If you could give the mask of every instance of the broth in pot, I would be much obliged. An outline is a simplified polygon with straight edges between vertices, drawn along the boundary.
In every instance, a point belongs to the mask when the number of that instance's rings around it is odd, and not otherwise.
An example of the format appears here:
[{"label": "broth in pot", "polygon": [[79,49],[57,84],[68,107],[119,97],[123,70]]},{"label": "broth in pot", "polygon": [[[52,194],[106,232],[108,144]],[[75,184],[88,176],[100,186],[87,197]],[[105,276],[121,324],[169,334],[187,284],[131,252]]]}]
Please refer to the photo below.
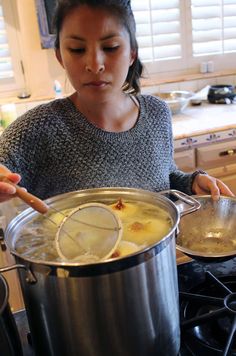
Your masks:
[{"label": "broth in pot", "polygon": [[[163,209],[150,203],[138,201],[132,201],[120,199],[119,200],[106,202],[110,206],[119,217],[123,227],[123,232],[121,240],[117,248],[112,254],[108,260],[118,258],[132,254],[156,243],[169,233],[173,224],[170,215]],[[16,251],[23,257],[45,261],[56,261],[60,262],[64,260],[59,256],[55,247],[55,238],[57,230],[65,215],[69,214],[72,209],[67,209],[60,212],[52,212],[48,215],[49,219],[38,214],[35,218],[25,225],[18,238],[15,244]],[[77,262],[76,258],[71,261]],[[65,259],[67,262],[71,260]],[[67,243],[70,243],[69,238]]]}]

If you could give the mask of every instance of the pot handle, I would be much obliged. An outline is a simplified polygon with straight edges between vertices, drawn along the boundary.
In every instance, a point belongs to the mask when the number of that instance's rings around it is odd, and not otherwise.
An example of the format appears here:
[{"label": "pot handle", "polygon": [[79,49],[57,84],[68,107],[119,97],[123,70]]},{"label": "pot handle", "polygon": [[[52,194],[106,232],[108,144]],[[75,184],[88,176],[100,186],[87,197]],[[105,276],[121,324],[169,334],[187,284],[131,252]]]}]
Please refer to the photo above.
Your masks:
[{"label": "pot handle", "polygon": [[[180,191],[172,189],[168,190],[167,190],[160,192],[159,193],[166,196],[177,206],[177,209],[180,206],[180,209],[178,209],[181,217],[182,216],[183,216],[193,212],[199,209],[200,209],[201,205],[197,200],[190,196]],[[180,202],[183,202],[189,206],[191,206],[188,208],[184,207],[180,205],[182,203]],[[174,199],[171,199],[171,196],[174,196]]]},{"label": "pot handle", "polygon": [[0,273],[2,273],[16,269],[21,268],[23,268],[26,272],[26,282],[28,282],[30,284],[35,284],[37,281],[34,275],[31,270],[24,265],[20,264],[16,264],[9,266],[0,268]]},{"label": "pot handle", "polygon": [[7,249],[4,239],[4,232],[2,228],[0,228],[0,248],[2,251],[6,251]]},{"label": "pot handle", "polygon": [[[34,275],[30,269],[24,265],[20,264],[17,264],[13,265],[5,267],[0,267],[0,273],[2,273],[16,269],[21,268],[25,269],[26,273],[26,282],[30,283],[28,284],[33,284],[37,282],[37,281]],[[0,247],[2,251],[6,251],[7,249],[7,247],[4,240],[4,233],[2,228],[0,228]]]}]

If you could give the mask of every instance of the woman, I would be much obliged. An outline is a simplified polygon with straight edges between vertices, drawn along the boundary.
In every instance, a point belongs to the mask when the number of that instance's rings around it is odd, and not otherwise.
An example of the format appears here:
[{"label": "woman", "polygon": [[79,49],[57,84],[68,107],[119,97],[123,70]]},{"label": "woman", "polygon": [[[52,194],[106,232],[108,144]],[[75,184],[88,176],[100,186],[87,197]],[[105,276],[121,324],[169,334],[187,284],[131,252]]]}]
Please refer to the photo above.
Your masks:
[{"label": "woman", "polygon": [[[129,0],[105,0],[99,1],[87,0],[64,0],[59,2],[55,18],[56,35],[55,50],[57,59],[63,67],[75,91],[70,97],[56,100],[31,110],[19,118],[5,130],[0,139],[0,173],[5,174],[12,182],[19,183],[29,191],[43,199],[58,194],[75,190],[95,187],[114,186],[135,187],[155,191],[173,188],[192,194],[210,193],[216,200],[220,194],[233,195],[231,191],[220,181],[202,172],[187,174],[178,170],[173,161],[173,152],[171,118],[170,112],[166,104],[156,97],[140,95],[139,79],[142,73],[142,66],[138,56],[138,48],[135,36],[135,23]],[[0,200],[4,201],[14,196],[15,190],[10,184],[0,182]]]}]

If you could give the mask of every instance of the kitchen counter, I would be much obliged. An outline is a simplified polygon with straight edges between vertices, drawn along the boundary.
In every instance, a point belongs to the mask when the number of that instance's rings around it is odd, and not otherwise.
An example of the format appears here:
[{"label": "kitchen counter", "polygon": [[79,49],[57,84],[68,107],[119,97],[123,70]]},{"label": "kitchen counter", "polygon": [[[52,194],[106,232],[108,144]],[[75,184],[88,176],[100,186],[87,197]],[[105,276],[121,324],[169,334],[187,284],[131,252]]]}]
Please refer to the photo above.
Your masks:
[{"label": "kitchen counter", "polygon": [[177,263],[178,265],[184,263],[192,261],[192,259],[186,255],[181,252],[177,250],[176,251],[176,255]]},{"label": "kitchen counter", "polygon": [[[173,115],[172,123],[173,127],[173,135],[175,140],[188,138],[189,137],[207,134],[209,133],[222,131],[230,129],[236,129],[236,104],[210,104],[205,101],[199,106],[192,106],[190,105],[185,109],[183,113],[177,115]],[[2,133],[3,129],[0,125],[0,134]]]},{"label": "kitchen counter", "polygon": [[189,105],[184,111],[183,113],[177,115],[173,115],[173,122],[172,120],[174,140],[176,140],[185,138],[209,133],[222,131],[230,129],[236,129],[236,104],[211,104],[204,102],[199,106],[193,106]]}]

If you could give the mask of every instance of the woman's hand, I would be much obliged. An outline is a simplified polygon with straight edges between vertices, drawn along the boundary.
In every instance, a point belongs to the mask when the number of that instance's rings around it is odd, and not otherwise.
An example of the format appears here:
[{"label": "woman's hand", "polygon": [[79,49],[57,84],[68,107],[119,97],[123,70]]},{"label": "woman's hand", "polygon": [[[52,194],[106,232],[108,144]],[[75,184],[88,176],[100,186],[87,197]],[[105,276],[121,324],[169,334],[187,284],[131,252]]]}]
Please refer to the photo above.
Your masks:
[{"label": "woman's hand", "polygon": [[0,202],[3,202],[8,200],[14,197],[16,191],[15,187],[5,182],[2,182],[1,179],[1,175],[3,175],[7,177],[10,181],[16,184],[21,180],[21,176],[19,174],[13,173],[7,168],[4,166],[0,164]]},{"label": "woman's hand", "polygon": [[209,192],[214,200],[218,200],[220,196],[220,195],[233,196],[235,196],[234,195],[230,189],[220,180],[206,174],[198,174],[194,179],[192,186],[192,190],[194,194],[200,195],[209,194]]}]

